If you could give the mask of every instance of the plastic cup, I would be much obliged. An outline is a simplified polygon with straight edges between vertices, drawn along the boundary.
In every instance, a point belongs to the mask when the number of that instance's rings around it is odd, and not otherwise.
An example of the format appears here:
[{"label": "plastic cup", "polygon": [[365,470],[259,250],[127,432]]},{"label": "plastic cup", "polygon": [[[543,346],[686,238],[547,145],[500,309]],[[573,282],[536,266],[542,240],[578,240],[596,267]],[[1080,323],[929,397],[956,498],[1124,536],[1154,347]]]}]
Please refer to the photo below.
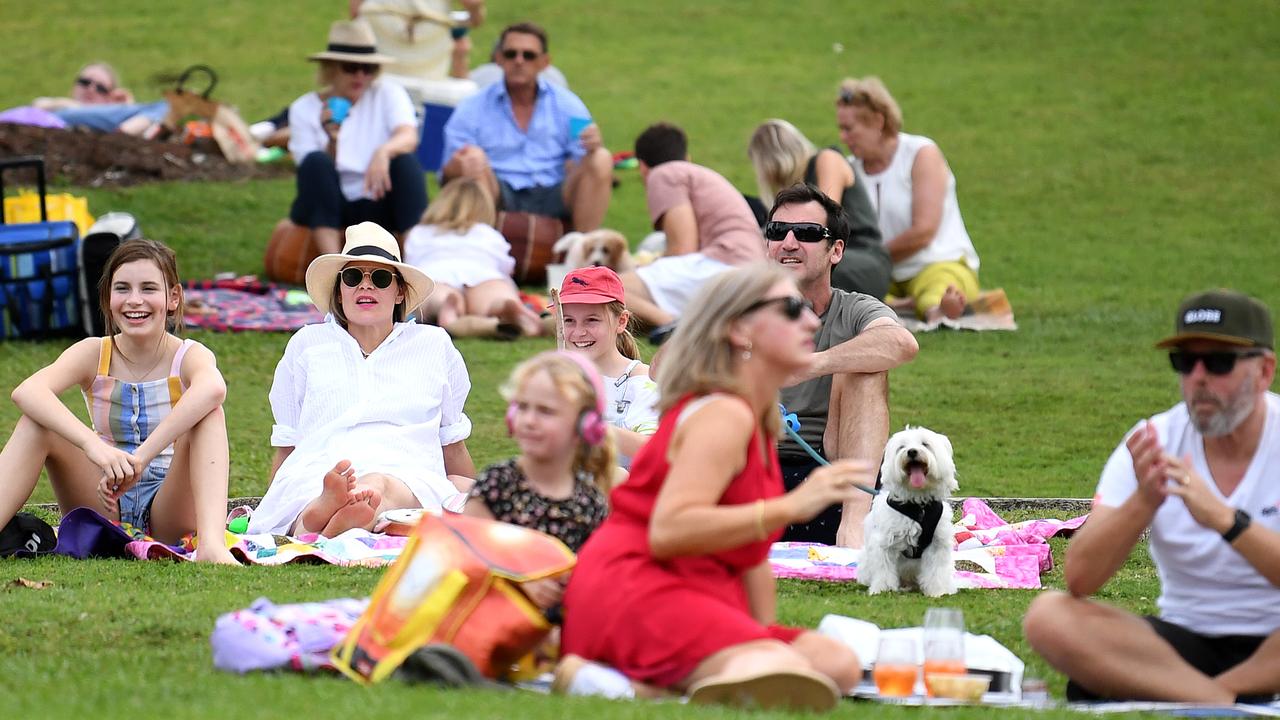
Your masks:
[{"label": "plastic cup", "polygon": [[569,134],[571,140],[577,140],[585,129],[593,123],[592,119],[588,117],[569,117]]},{"label": "plastic cup", "polygon": [[964,622],[962,612],[956,608],[931,608],[926,611],[924,622],[924,670],[926,689],[930,697],[937,694],[931,686],[929,678],[931,674],[940,674],[963,675],[966,671],[964,643]]},{"label": "plastic cup", "polygon": [[882,636],[879,643],[876,661],[872,675],[879,694],[885,697],[907,697],[913,694],[919,671],[916,642],[910,637]]}]

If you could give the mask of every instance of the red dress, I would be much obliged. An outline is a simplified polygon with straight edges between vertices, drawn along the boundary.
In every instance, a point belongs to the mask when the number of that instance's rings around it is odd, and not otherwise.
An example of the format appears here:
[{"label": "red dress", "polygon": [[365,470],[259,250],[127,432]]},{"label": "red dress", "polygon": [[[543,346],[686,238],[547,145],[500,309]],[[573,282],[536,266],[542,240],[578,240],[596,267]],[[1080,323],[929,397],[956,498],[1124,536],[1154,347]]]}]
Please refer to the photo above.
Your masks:
[{"label": "red dress", "polygon": [[[612,513],[590,537],[580,552],[565,594],[562,651],[612,666],[634,680],[668,688],[688,676],[703,659],[725,648],[747,642],[771,638],[790,643],[804,630],[759,624],[750,613],[743,577],[744,572],[766,560],[770,545],[781,536],[781,529],[765,540],[713,554],[658,560],[649,551],[648,525],[655,501],[669,471],[667,452],[680,412],[693,398],[685,398],[663,415],[658,429],[634,459],[629,479],[611,492]],[[780,496],[784,490],[775,447],[769,443],[767,468],[760,452],[762,436],[757,429],[749,445],[744,469],[732,479],[719,501],[720,505],[750,504],[759,499]]]}]

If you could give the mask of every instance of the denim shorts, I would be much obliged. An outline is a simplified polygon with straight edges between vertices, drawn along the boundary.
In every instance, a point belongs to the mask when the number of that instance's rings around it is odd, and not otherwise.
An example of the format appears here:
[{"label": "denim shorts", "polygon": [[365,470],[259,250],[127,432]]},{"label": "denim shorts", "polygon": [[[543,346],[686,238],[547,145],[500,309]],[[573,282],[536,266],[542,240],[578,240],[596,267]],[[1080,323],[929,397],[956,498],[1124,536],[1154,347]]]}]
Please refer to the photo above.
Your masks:
[{"label": "denim shorts", "polygon": [[167,475],[170,466],[171,456],[160,456],[153,460],[144,471],[141,478],[119,498],[120,521],[149,534],[151,511],[155,497]]},{"label": "denim shorts", "polygon": [[525,212],[568,220],[570,213],[563,200],[563,183],[552,186],[533,186],[517,190],[500,179],[501,209],[508,211]]}]

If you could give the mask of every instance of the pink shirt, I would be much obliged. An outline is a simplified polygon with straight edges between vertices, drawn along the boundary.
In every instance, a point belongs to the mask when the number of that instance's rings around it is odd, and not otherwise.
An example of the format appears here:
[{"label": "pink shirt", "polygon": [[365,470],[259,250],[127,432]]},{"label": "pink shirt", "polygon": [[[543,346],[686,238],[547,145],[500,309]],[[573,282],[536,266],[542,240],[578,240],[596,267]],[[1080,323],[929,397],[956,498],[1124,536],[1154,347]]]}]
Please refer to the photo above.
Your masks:
[{"label": "pink shirt", "polygon": [[671,209],[685,203],[692,205],[697,225],[699,252],[708,257],[732,266],[765,259],[763,236],[743,195],[724,178],[713,170],[684,161],[670,161],[651,169],[646,182],[646,198],[651,219],[656,229],[662,217]]}]

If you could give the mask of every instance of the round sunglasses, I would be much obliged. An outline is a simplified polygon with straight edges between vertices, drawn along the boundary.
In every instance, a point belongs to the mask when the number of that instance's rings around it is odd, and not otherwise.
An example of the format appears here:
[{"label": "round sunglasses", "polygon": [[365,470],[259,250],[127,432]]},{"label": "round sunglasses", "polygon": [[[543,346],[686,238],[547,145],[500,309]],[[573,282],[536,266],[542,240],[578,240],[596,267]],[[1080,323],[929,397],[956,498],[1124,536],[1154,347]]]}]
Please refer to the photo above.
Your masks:
[{"label": "round sunglasses", "polygon": [[341,270],[340,277],[343,284],[351,289],[359,286],[365,277],[369,277],[373,286],[379,289],[384,289],[390,286],[392,282],[398,276],[390,270],[379,268],[369,270],[352,267]]},{"label": "round sunglasses", "polygon": [[1213,375],[1225,375],[1232,372],[1238,359],[1256,357],[1263,355],[1263,351],[1253,351],[1235,352],[1227,351],[1203,353],[1198,353],[1187,351],[1177,350],[1169,353],[1170,364],[1179,374],[1188,375],[1193,372],[1197,363],[1203,363],[1206,372]]},{"label": "round sunglasses", "polygon": [[771,221],[766,224],[764,231],[764,236],[767,241],[776,242],[784,240],[789,232],[794,234],[797,241],[804,243],[813,243],[828,239],[832,236],[828,228],[818,223],[794,223],[775,221]]}]

